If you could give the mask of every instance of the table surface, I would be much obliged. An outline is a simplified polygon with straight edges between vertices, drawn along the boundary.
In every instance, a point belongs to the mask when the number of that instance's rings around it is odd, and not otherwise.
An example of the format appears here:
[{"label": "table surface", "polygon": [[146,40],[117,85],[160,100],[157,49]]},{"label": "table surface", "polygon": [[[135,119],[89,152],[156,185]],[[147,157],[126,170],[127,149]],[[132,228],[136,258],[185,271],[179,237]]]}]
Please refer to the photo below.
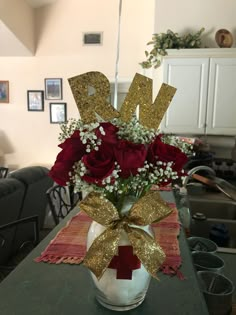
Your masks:
[{"label": "table surface", "polygon": [[[43,251],[50,241],[67,222],[67,221],[79,211],[76,207],[17,267],[10,275],[1,282],[0,287],[0,315],[76,315],[80,314],[83,315],[114,314],[114,311],[109,310],[100,305],[95,299],[93,284],[87,269],[82,266],[65,264],[58,265],[45,263],[37,263],[33,261]],[[180,270],[184,275],[186,279],[181,282],[176,276],[172,277],[158,273],[160,281],[152,279],[144,302],[138,308],[128,311],[122,312],[122,314],[138,315],[139,314],[152,315],[156,314],[165,315],[208,315],[207,308],[198,284],[196,273],[193,266],[190,252],[187,245],[184,234],[182,230],[179,237],[181,254],[183,262]],[[169,192],[162,192],[163,198],[167,201],[173,202],[173,195]]]}]

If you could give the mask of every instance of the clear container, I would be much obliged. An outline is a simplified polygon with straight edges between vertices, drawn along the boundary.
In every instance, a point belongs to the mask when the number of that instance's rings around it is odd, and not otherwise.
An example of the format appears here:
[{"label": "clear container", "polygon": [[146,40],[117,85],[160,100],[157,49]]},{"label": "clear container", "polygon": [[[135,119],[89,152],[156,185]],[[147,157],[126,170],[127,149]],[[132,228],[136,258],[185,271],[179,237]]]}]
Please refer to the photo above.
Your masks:
[{"label": "clear container", "polygon": [[[107,268],[99,281],[94,274],[90,272],[95,288],[96,299],[100,304],[109,309],[116,311],[126,311],[135,308],[141,304],[144,300],[152,277],[141,263],[140,267],[131,271],[132,275],[131,279],[117,279],[117,270],[110,267]],[[87,248],[89,248],[95,239],[104,232],[107,228],[94,221],[93,221],[88,231],[87,244]],[[119,243],[119,247],[126,246],[131,246],[127,233],[123,230],[120,237]],[[122,209],[122,213],[127,213],[136,200],[132,197],[128,197]],[[153,237],[155,236],[151,225],[143,226],[136,226],[132,225],[132,226],[143,230]]]},{"label": "clear container", "polygon": [[223,271],[224,265],[225,265],[223,260],[215,254],[203,252],[192,252],[193,263],[197,271],[210,271],[220,273]]},{"label": "clear container", "polygon": [[206,238],[200,237],[189,237],[187,240],[189,247],[191,251],[195,251],[203,252],[214,253],[216,252],[218,247],[217,247],[216,243]]},{"label": "clear container", "polygon": [[208,309],[210,315],[227,315],[231,314],[232,304],[232,298],[234,290],[235,289],[232,281],[223,275],[208,271],[198,271],[198,276],[200,287],[203,293]]}]

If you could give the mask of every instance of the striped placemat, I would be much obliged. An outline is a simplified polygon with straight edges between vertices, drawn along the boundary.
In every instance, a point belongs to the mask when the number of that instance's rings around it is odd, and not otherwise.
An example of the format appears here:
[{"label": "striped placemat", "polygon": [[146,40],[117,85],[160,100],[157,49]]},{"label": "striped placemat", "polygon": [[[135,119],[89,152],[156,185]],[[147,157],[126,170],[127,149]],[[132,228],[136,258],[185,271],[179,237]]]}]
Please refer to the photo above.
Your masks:
[{"label": "striped placemat", "polygon": [[[34,260],[37,262],[44,262],[58,264],[62,263],[75,264],[80,264],[82,261],[86,253],[86,247],[87,233],[92,220],[85,213],[81,211],[70,220],[64,228],[62,228],[41,254],[41,255]],[[165,274],[176,275],[181,279],[185,278],[179,270],[181,263],[181,257],[179,247],[178,237],[180,230],[180,226],[178,216],[178,212],[174,203],[169,203],[169,206],[173,208],[173,212],[167,217],[158,223],[152,224],[156,240],[162,247],[166,255],[166,259],[160,269]]]}]

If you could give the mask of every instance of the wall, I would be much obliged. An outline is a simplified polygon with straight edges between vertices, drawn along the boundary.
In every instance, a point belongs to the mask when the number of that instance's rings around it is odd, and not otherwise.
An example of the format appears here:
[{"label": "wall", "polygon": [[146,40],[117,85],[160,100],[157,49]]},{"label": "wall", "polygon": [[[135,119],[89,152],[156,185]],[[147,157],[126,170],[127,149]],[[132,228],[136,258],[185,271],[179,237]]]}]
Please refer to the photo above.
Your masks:
[{"label": "wall", "polygon": [[[53,4],[37,10],[36,14],[37,22],[36,55],[32,57],[0,57],[1,80],[10,80],[10,104],[0,104],[0,147],[5,153],[5,164],[13,168],[39,163],[51,166],[56,156],[59,151],[57,147],[58,142],[59,126],[49,123],[49,101],[45,101],[45,112],[27,112],[26,90],[44,89],[44,78],[59,77],[63,79],[63,102],[67,102],[68,112],[68,117],[78,117],[78,112],[67,81],[69,77],[93,70],[101,71],[107,76],[114,79],[117,43],[119,0],[85,0],[61,0]],[[123,0],[121,23],[121,35],[119,69],[119,78],[132,78],[135,73],[140,71],[139,62],[144,59],[144,51],[154,29],[154,16],[155,18],[155,32],[165,32],[168,28],[179,33],[190,30],[196,31],[203,26],[207,29],[204,42],[215,46],[214,35],[219,28],[227,28],[235,34],[235,22],[236,2],[232,0],[227,0],[227,4],[221,0],[196,1],[182,0],[178,1],[156,0]],[[82,45],[82,34],[86,31],[104,31],[103,45],[90,47]],[[10,0],[4,0],[6,4]]]},{"label": "wall", "polygon": [[217,46],[215,42],[215,34],[218,29],[224,28],[229,30],[234,35],[234,47],[236,47],[236,28],[235,23],[236,1],[232,0],[222,1],[224,0],[200,0],[196,1],[190,0],[173,1],[169,0],[155,0],[156,7],[155,14],[155,33],[165,32],[169,29],[180,34],[183,34],[187,32],[197,32],[200,28],[205,27],[205,30],[203,38],[203,47],[213,48]]},{"label": "wall", "polygon": [[[36,55],[32,57],[0,57],[1,80],[10,80],[10,104],[0,104],[0,147],[5,153],[5,165],[14,168],[35,164],[45,165],[51,167],[59,151],[58,146],[59,125],[49,123],[49,101],[45,101],[45,110],[41,112],[27,111],[27,90],[44,90],[44,78],[63,78],[63,98],[62,102],[66,102],[68,110],[67,117],[78,117],[78,111],[68,84],[67,79],[73,76],[90,71],[101,71],[109,78],[114,79],[116,57],[118,26],[118,13],[119,1],[102,0],[98,1],[92,0],[61,0],[53,4],[37,10],[37,40]],[[121,22],[121,33],[119,71],[119,78],[132,78],[136,72],[140,71],[139,63],[144,57],[144,48],[147,41],[154,28],[154,0],[131,0],[123,2]],[[103,31],[103,45],[90,47],[82,45],[82,32]]]}]

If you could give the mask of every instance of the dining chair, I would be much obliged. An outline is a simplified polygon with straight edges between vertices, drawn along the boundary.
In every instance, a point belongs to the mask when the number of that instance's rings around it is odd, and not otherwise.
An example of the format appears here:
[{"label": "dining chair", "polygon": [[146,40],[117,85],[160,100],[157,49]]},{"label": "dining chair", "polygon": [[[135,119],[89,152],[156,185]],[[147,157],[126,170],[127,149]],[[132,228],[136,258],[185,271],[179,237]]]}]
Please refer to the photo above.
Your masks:
[{"label": "dining chair", "polygon": [[55,223],[57,225],[60,221],[61,219],[65,218],[68,214],[82,198],[82,196],[81,192],[76,192],[75,194],[73,186],[61,186],[57,184],[55,184],[55,185],[48,189],[46,193],[48,201],[49,206]]},{"label": "dining chair", "polygon": [[0,167],[0,178],[6,178],[8,174],[9,169],[6,167]]}]

